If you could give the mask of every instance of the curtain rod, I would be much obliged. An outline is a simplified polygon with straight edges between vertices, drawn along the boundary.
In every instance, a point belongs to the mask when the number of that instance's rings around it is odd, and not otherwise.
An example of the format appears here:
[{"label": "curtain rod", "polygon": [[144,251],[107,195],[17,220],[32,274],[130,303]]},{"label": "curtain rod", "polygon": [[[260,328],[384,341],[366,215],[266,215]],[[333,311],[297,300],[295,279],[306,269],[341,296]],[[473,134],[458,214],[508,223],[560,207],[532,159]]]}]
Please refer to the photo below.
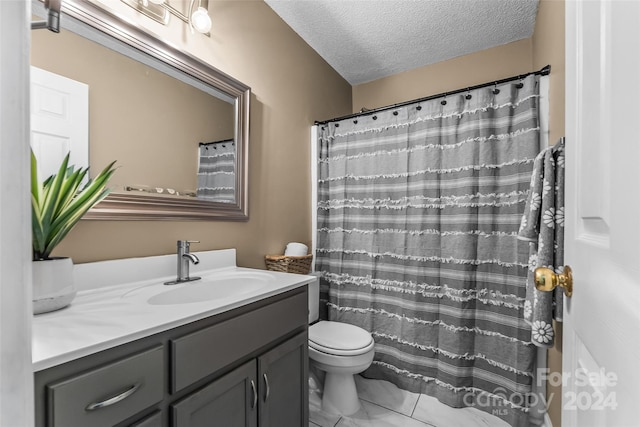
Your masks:
[{"label": "curtain rod", "polygon": [[530,75],[549,75],[551,70],[551,65],[547,65],[540,70],[486,83],[442,93],[399,103],[347,115],[327,120],[314,122],[315,125],[321,125],[351,118],[370,115],[375,113],[392,109],[416,103],[422,102],[469,91],[481,88],[505,83],[517,80],[520,80]]}]

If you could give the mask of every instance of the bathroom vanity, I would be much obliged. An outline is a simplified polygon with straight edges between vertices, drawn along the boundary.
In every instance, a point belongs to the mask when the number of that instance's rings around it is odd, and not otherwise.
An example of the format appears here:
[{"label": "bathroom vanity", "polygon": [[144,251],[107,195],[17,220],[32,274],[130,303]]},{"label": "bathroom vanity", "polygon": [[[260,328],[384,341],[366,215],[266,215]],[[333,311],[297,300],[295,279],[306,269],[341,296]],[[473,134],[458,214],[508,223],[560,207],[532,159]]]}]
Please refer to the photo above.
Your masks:
[{"label": "bathroom vanity", "polygon": [[[227,267],[198,272],[203,278],[202,283],[192,282],[174,288],[162,285],[164,277],[82,291],[70,308],[34,317],[34,360],[36,405],[36,427],[134,426],[141,427],[256,426],[261,427],[308,426],[308,284],[317,279],[311,276],[297,275]],[[128,260],[114,269],[116,261],[101,263],[106,275],[123,276]],[[218,255],[235,260],[235,251],[211,251],[218,268],[221,263]],[[88,278],[92,267],[77,266]],[[102,278],[96,281],[118,282],[118,277]],[[200,264],[207,263],[205,255]]]}]

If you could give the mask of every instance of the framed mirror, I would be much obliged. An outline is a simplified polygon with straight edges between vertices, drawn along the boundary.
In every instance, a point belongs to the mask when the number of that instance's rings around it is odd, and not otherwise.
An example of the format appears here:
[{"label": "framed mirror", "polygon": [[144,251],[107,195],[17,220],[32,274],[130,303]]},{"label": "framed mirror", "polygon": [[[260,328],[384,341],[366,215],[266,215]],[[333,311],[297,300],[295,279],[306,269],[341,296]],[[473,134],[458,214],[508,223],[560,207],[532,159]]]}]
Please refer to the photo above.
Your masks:
[{"label": "framed mirror", "polygon": [[[112,193],[84,216],[88,219],[124,220],[248,220],[248,157],[250,88],[242,83],[188,54],[178,50],[129,23],[85,0],[64,0],[61,21],[62,31],[58,34],[43,30],[32,32],[32,76],[41,76],[45,82],[32,78],[32,146],[37,156],[53,159],[70,150],[77,166],[85,166],[91,157],[91,177],[114,159],[118,168],[110,183]],[[72,132],[87,128],[79,137],[52,133],[50,119],[67,112],[77,115],[66,119]],[[34,15],[44,16],[44,6],[37,0],[32,3]],[[73,86],[83,93],[81,85],[89,95],[76,95]]]}]

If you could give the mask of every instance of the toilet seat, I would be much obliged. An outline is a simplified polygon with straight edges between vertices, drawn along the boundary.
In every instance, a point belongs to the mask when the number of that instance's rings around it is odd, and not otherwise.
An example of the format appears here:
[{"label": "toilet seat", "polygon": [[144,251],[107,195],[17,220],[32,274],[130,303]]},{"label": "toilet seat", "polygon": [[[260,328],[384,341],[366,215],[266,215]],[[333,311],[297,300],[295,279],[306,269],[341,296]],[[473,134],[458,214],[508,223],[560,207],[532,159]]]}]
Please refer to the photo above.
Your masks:
[{"label": "toilet seat", "polygon": [[309,346],[314,349],[320,352],[332,355],[343,356],[351,356],[360,355],[368,352],[374,347],[374,341],[370,333],[357,326],[341,322],[327,321],[321,321],[309,327]]}]

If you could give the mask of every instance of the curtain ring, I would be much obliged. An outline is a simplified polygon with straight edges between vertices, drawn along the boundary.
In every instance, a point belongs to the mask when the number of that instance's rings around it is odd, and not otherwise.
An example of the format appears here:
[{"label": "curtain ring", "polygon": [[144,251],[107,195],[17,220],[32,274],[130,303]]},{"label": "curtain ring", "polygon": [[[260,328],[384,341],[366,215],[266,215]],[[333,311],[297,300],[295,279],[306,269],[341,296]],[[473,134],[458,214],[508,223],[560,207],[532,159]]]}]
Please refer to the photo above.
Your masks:
[{"label": "curtain ring", "polygon": [[522,76],[518,76],[520,77],[520,81],[515,85],[516,89],[522,89],[524,85],[523,80],[522,82],[523,78]]},{"label": "curtain ring", "polygon": [[422,106],[419,105],[415,108],[419,111],[422,109]]},{"label": "curtain ring", "polygon": [[497,87],[497,82],[494,82],[494,89],[492,91],[493,94],[496,95],[500,93],[500,91]]},{"label": "curtain ring", "polygon": [[373,115],[375,116],[372,116],[373,121],[374,120],[377,120],[377,116]]},{"label": "curtain ring", "polygon": [[442,102],[441,100],[441,105],[443,105],[443,106],[447,104],[446,97],[447,97],[447,93],[445,91],[443,98]]},{"label": "curtain ring", "polygon": [[353,123],[356,124],[358,123],[358,120],[353,120]]},{"label": "curtain ring", "polygon": [[393,114],[395,116],[399,115],[398,114],[398,111],[394,111]]},{"label": "curtain ring", "polygon": [[339,127],[339,123],[336,123],[335,126],[336,128]]},{"label": "curtain ring", "polygon": [[472,97],[472,95],[470,93],[470,88],[468,88],[467,91],[467,93],[465,97],[466,100],[470,100]]}]

